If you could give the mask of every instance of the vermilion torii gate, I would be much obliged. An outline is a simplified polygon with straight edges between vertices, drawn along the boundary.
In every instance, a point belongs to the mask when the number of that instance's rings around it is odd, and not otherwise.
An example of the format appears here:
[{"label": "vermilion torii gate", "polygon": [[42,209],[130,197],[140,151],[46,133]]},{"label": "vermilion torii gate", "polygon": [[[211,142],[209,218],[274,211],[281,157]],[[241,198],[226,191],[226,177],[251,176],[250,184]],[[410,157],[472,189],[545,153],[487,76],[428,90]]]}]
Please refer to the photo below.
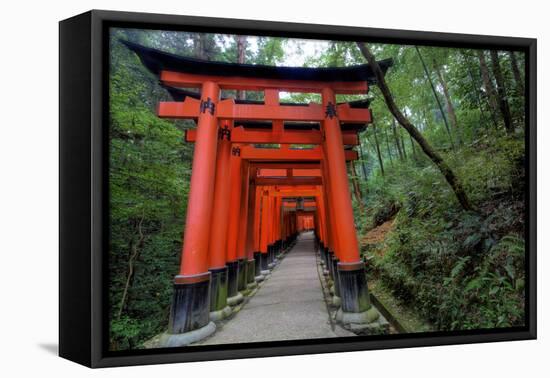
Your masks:
[{"label": "vermilion torii gate", "polygon": [[[334,283],[333,303],[340,306],[336,319],[344,324],[367,324],[376,320],[379,314],[370,304],[364,265],[360,258],[345,161],[357,159],[357,153],[350,148],[358,144],[358,133],[372,120],[367,100],[337,103],[335,94],[366,94],[374,77],[367,65],[337,68],[308,68],[278,67],[211,62],[181,57],[128,42],[124,42],[159,79],[175,100],[158,104],[158,116],[166,118],[194,119],[198,128],[186,132],[185,141],[195,143],[180,270],[174,281],[174,294],[171,309],[169,329],[164,341],[165,346],[187,345],[215,332],[215,321],[226,318],[249,291],[267,276],[278,259],[301,231],[314,229],[323,261]],[[322,103],[299,104],[281,102],[278,95],[283,92],[321,93]],[[237,100],[221,97],[221,90],[263,91],[264,101]],[[385,71],[391,65],[391,61],[383,61],[379,63]],[[292,148],[294,144],[314,146],[310,148]],[[185,88],[199,88],[199,94]],[[266,143],[269,148],[257,146]]]}]

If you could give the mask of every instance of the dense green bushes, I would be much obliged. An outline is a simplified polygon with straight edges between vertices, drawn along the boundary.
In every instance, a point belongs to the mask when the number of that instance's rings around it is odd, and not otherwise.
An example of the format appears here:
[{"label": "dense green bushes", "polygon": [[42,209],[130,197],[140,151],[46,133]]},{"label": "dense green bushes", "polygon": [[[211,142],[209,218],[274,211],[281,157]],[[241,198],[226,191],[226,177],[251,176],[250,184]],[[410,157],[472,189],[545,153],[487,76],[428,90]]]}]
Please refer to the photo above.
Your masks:
[{"label": "dense green bushes", "polygon": [[140,347],[141,343],[164,329],[166,325],[172,289],[172,277],[177,273],[181,243],[192,151],[192,147],[182,142],[182,131],[172,122],[161,120],[155,115],[154,108],[156,101],[162,93],[155,81],[134,55],[116,41],[118,37],[127,37],[126,33],[119,31],[113,35],[111,55],[114,63],[111,68],[110,95],[110,125],[109,172],[110,188],[109,301],[110,331],[110,347],[116,350]]},{"label": "dense green bushes", "polygon": [[481,141],[446,155],[459,174],[478,209],[478,213],[468,213],[461,210],[449,188],[435,169],[422,159],[399,162],[388,168],[384,177],[378,175],[368,182],[369,204],[365,231],[390,218],[380,219],[382,208],[398,200],[401,208],[396,217],[393,231],[388,234],[384,243],[364,248],[364,252],[372,263],[371,269],[393,292],[396,296],[413,307],[438,329],[444,330],[516,326],[524,324],[524,286],[525,278],[524,255],[524,213],[522,189],[524,175],[523,162],[523,143],[520,136],[516,138],[504,137],[496,138],[491,145]]}]

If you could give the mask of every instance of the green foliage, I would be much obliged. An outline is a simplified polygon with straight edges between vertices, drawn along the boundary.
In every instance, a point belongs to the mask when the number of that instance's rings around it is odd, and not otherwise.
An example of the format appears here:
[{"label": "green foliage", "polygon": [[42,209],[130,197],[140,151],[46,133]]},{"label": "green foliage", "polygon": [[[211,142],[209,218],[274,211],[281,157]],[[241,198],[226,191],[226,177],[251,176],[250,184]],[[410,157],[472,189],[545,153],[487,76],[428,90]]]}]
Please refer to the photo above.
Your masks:
[{"label": "green foliage", "polygon": [[121,319],[112,320],[110,325],[111,341],[110,339],[111,348],[118,350],[134,349],[136,346],[133,342],[139,335],[142,326],[140,325],[138,320],[130,318],[125,316],[120,318]]},{"label": "green foliage", "polygon": [[254,58],[255,64],[272,65],[277,65],[281,63],[285,55],[284,48],[284,39],[280,38],[276,38],[258,37],[258,50]]},{"label": "green foliage", "polygon": [[[148,338],[159,332],[165,326],[172,282],[171,276],[177,272],[183,225],[188,186],[192,148],[182,142],[182,131],[174,123],[159,119],[154,112],[155,103],[164,95],[154,79],[143,67],[136,57],[118,42],[118,38],[150,40],[151,36],[125,31],[117,31],[112,34],[110,96],[110,144],[109,165],[110,193],[110,230],[109,277],[111,325],[110,330],[110,344],[113,349],[135,348]],[[129,277],[130,263],[134,273]],[[125,298],[122,304],[127,281],[128,285]]]},{"label": "green foliage", "polygon": [[524,324],[525,245],[524,240],[524,207],[521,186],[523,146],[519,139],[502,137],[492,146],[477,144],[472,147],[465,147],[446,156],[452,162],[472,197],[480,205],[480,214],[465,213],[461,210],[449,188],[432,165],[425,161],[403,161],[389,168],[384,177],[377,175],[369,180],[369,204],[365,231],[394,216],[386,209],[399,206],[392,232],[388,234],[384,243],[374,249],[365,248],[364,252],[372,263],[373,273],[379,276],[398,298],[413,307],[439,330],[487,328],[516,326]]}]

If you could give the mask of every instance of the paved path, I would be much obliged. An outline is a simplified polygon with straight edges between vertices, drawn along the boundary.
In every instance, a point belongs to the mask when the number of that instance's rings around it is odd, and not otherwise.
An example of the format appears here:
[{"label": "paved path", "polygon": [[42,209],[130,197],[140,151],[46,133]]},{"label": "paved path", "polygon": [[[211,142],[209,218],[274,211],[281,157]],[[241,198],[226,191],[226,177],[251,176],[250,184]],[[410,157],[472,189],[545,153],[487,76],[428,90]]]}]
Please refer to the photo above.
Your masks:
[{"label": "paved path", "polygon": [[243,307],[235,316],[217,330],[213,336],[201,343],[201,345],[300,339],[324,338],[350,336],[355,335],[336,325],[331,325],[318,274],[312,231],[301,235],[292,250],[288,252],[279,265],[274,268],[271,275],[261,286],[258,291]]}]

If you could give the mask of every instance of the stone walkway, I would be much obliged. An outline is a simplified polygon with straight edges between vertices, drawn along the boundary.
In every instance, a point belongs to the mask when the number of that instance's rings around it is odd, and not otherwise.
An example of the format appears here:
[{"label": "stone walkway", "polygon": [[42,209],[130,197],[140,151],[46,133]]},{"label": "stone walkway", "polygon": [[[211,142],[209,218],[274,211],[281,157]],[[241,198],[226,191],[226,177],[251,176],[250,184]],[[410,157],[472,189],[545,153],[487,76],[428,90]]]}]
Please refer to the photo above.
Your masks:
[{"label": "stone walkway", "polygon": [[243,307],[239,312],[224,324],[219,326],[214,335],[199,344],[203,345],[288,340],[354,336],[354,334],[331,322],[323,294],[317,268],[317,261],[314,249],[313,233],[309,232],[301,235],[292,249],[273,270],[269,278],[263,282],[257,292]]}]

